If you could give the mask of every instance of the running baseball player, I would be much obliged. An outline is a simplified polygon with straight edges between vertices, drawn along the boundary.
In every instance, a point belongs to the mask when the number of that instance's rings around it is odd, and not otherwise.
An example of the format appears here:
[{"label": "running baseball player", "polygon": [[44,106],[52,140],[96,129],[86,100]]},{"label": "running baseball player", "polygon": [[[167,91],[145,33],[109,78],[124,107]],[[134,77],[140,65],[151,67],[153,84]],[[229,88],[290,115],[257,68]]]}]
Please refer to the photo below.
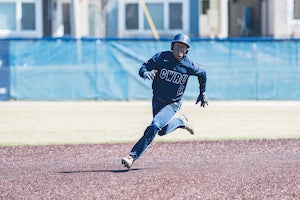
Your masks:
[{"label": "running baseball player", "polygon": [[133,147],[129,154],[129,156],[121,159],[122,164],[127,168],[130,169],[135,161],[140,157],[154,139],[156,135],[163,136],[179,128],[185,128],[190,134],[194,134],[194,129],[185,115],[181,115],[175,118],[175,114],[180,110],[182,103],[182,97],[186,88],[189,76],[193,75],[198,77],[200,93],[196,101],[196,105],[200,102],[200,107],[205,107],[208,103],[206,95],[206,72],[202,66],[190,60],[186,55],[188,52],[190,45],[190,38],[185,34],[179,34],[175,35],[171,43],[171,51],[165,51],[158,53],[142,65],[139,71],[140,76],[145,79],[153,80],[152,85],[153,94],[152,105],[153,119],[151,123],[146,129],[143,136],[139,140]]}]

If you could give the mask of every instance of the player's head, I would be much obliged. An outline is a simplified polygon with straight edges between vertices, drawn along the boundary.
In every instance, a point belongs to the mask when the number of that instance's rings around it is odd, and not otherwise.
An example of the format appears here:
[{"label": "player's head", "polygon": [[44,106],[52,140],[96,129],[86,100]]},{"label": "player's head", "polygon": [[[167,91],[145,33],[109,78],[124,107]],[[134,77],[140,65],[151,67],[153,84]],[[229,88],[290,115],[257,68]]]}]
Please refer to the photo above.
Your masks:
[{"label": "player's head", "polygon": [[172,50],[175,57],[179,60],[183,57],[188,53],[188,50],[190,46],[190,38],[186,34],[182,34],[180,33],[176,35],[175,36],[172,41],[171,46],[171,50]]},{"label": "player's head", "polygon": [[173,45],[174,43],[179,42],[177,43],[182,43],[186,45],[187,45],[188,49],[190,46],[190,40],[189,36],[185,34],[180,33],[176,35],[175,35],[172,41],[171,49],[172,51]]}]

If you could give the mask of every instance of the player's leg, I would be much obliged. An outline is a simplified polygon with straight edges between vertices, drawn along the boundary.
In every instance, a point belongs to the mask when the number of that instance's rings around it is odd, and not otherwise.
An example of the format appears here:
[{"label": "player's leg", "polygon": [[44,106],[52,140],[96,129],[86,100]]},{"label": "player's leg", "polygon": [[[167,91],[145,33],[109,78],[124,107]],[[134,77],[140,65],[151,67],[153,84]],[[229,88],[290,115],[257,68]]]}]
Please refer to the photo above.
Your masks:
[{"label": "player's leg", "polygon": [[158,135],[162,136],[172,132],[178,128],[183,128],[190,132],[192,134],[194,134],[194,132],[193,128],[191,124],[185,115],[181,115],[178,117],[174,117],[158,134]]},{"label": "player's leg", "polygon": [[150,126],[148,126],[144,133],[144,134],[140,140],[135,144],[130,153],[130,156],[134,158],[134,160],[138,159],[147,148],[153,140],[158,132],[162,130],[162,128],[166,126],[172,119],[176,113],[180,108],[181,104],[179,103],[171,103],[173,104],[164,105],[160,110],[159,108],[157,114],[155,108],[153,112],[155,115]]},{"label": "player's leg", "polygon": [[144,134],[140,140],[135,144],[130,153],[130,156],[122,159],[122,164],[129,169],[133,164],[134,161],[139,158],[142,154],[147,148],[153,140],[155,137],[157,133],[161,136],[169,133],[173,131],[178,128],[184,128],[190,132],[191,134],[195,134],[192,127],[185,116],[181,115],[180,117],[174,118],[173,118],[176,113],[179,109],[181,107],[178,107],[178,110],[173,110],[170,105],[165,107],[160,111],[157,114],[154,118],[150,126],[148,126],[144,133]]},{"label": "player's leg", "polygon": [[158,134],[158,135],[162,136],[172,132],[178,128],[183,128],[184,126],[184,124],[182,120],[178,117],[174,117]]}]

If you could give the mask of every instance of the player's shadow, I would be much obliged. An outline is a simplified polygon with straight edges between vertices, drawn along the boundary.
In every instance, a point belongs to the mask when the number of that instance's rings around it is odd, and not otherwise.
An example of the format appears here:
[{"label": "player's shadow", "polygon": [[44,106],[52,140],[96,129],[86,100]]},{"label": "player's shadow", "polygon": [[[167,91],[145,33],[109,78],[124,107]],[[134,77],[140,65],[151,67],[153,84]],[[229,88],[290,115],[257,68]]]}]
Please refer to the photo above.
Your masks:
[{"label": "player's shadow", "polygon": [[128,170],[130,169],[114,170],[86,170],[70,171],[62,171],[57,173],[62,174],[68,174],[83,173],[104,173],[102,172],[108,173],[106,172],[115,173],[125,173],[131,171],[137,171],[142,169],[140,168],[134,168],[132,169]]}]

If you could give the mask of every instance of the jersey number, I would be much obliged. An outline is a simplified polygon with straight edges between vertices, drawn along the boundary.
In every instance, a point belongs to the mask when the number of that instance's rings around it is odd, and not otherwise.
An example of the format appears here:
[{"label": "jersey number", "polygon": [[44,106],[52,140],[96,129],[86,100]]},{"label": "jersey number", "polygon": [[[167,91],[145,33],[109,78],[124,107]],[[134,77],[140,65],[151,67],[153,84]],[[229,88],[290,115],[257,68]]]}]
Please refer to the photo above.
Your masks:
[{"label": "jersey number", "polygon": [[178,96],[183,94],[185,87],[184,85],[180,85],[180,87],[178,89],[177,94]]}]

